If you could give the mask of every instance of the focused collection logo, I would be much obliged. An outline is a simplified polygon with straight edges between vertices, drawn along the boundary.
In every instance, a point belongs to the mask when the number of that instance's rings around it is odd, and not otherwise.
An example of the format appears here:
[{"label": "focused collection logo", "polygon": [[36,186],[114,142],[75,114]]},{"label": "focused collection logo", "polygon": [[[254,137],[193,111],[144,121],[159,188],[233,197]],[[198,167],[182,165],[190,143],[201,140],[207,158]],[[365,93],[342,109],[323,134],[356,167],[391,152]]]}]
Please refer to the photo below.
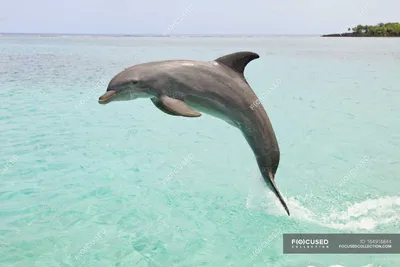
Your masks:
[{"label": "focused collection logo", "polygon": [[292,248],[329,248],[329,240],[327,239],[293,239],[291,240]]}]

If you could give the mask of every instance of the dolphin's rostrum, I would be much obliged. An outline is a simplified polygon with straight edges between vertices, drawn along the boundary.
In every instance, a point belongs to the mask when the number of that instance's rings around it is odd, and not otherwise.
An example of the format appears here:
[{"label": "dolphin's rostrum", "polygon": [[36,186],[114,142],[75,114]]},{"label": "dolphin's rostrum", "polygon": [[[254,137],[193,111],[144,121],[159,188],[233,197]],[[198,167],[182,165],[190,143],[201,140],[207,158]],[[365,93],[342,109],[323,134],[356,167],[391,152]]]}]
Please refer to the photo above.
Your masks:
[{"label": "dolphin's rostrum", "polygon": [[249,85],[244,76],[244,69],[249,62],[260,57],[256,53],[248,52],[236,52],[208,62],[184,60],[171,60],[139,64],[126,69],[115,76],[108,85],[107,92],[99,98],[99,104],[106,104],[112,101],[121,101],[130,100],[141,97],[150,98],[154,105],[164,113],[175,116],[192,117],[200,117],[202,112],[220,118],[236,128],[240,129],[254,153],[260,170],[267,185],[279,199],[289,216],[289,210],[275,183],[275,175],[279,164],[280,154],[278,143],[270,121],[261,103],[254,109],[251,104],[258,100],[256,95]]}]

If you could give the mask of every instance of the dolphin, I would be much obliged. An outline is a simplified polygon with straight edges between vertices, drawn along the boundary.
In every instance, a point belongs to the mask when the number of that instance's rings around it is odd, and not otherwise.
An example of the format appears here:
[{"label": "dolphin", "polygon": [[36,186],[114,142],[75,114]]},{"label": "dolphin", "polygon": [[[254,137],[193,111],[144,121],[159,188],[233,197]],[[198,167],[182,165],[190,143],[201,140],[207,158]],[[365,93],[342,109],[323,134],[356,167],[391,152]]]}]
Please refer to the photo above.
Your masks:
[{"label": "dolphin", "polygon": [[243,51],[226,55],[212,61],[176,60],[171,60],[143,63],[127,68],[112,78],[105,93],[97,100],[101,104],[106,104],[115,101],[124,101],[139,98],[149,98],[157,108],[168,115],[194,118],[199,117],[204,113],[221,119],[240,130],[254,153],[263,178],[269,188],[280,201],[290,217],[290,212],[284,200],[275,183],[275,175],[280,161],[280,152],[277,139],[268,116],[263,106],[250,86],[244,76],[244,68],[251,61],[260,57],[257,53]]}]

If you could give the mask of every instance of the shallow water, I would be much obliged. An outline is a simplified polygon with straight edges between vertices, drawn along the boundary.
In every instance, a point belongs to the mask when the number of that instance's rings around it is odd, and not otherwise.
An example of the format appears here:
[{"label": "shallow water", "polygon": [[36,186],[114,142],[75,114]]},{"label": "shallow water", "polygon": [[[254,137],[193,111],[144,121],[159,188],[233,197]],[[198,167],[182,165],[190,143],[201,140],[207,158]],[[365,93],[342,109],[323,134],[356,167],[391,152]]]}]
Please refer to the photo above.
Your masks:
[{"label": "shallow water", "polygon": [[[399,105],[400,95],[400,47],[398,39],[335,39],[314,37],[234,38],[196,38],[34,37],[0,37],[0,144],[0,266],[266,266],[281,267],[334,266],[355,267],[400,267],[400,255],[282,255],[282,233],[398,233],[400,220],[399,171],[400,127]],[[96,99],[102,94],[112,76],[127,66],[147,61],[178,58],[183,59],[211,60],[225,54],[241,50],[256,51],[261,57],[248,65],[245,75],[269,114],[281,148],[281,162],[275,179],[287,202],[293,216],[288,217],[279,203],[263,184],[252,152],[241,134],[225,122],[208,116],[197,118],[178,118],[161,113],[148,99],[99,105]],[[249,256],[272,236],[272,241],[254,257]]]}]

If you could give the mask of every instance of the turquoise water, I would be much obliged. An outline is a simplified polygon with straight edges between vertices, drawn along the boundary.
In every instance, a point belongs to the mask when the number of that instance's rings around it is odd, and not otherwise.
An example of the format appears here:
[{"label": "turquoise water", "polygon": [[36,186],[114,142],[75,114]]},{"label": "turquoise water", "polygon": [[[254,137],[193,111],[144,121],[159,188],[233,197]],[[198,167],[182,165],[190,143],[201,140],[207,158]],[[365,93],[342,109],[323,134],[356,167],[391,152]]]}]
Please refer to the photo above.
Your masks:
[{"label": "turquoise water", "polygon": [[[198,38],[30,37],[0,37],[0,144],[0,266],[167,266],[227,266],[318,267],[333,266],[356,267],[400,267],[400,255],[287,255],[282,253],[282,233],[398,233],[400,222],[399,168],[400,134],[400,41],[396,39],[334,39],[313,37],[235,38]],[[169,59],[186,59],[209,60],[241,49],[260,53],[261,58],[250,63],[245,71],[246,77],[268,112],[281,147],[281,161],[275,181],[287,200],[292,216],[288,217],[282,207],[263,184],[252,152],[240,132],[221,120],[208,116],[197,118],[178,118],[161,113],[148,99],[99,105],[96,100],[105,90],[110,79],[123,68],[146,61]]]}]

